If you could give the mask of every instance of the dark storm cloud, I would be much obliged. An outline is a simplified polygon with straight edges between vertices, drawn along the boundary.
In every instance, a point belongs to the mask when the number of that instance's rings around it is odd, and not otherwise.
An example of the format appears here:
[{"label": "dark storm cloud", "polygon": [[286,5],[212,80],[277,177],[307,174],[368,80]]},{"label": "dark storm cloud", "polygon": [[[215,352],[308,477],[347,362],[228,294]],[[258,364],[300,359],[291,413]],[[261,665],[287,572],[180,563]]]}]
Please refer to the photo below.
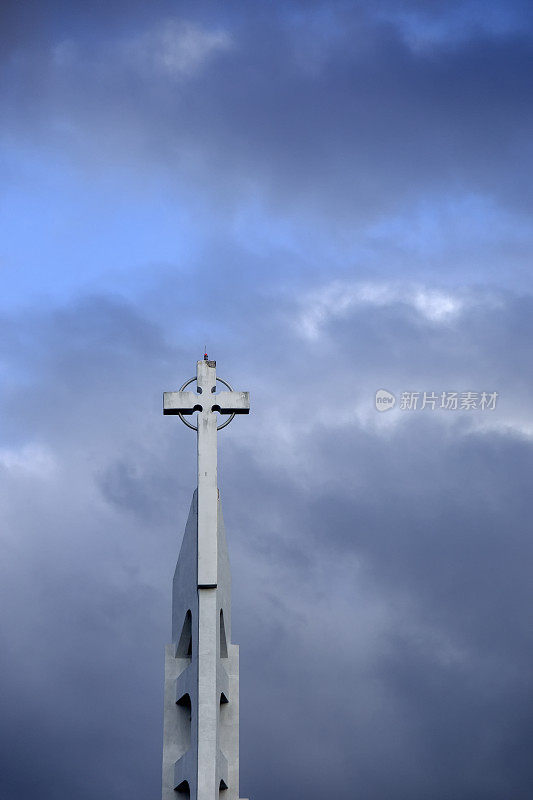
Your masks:
[{"label": "dark storm cloud", "polygon": [[[286,305],[284,324],[274,299],[262,309],[284,347],[277,364],[269,364],[267,343],[251,329],[248,355],[229,337],[220,343],[226,377],[249,374],[255,413],[221,441],[221,487],[234,567],[235,634],[242,647],[243,787],[260,800],[273,792],[290,798],[304,785],[310,798],[328,791],[342,798],[425,797],[527,798],[531,777],[528,758],[531,643],[526,610],[531,603],[529,495],[532,449],[511,406],[494,413],[488,429],[473,417],[442,420],[436,412],[402,417],[391,428],[376,427],[375,418],[341,417],[353,404],[372,403],[374,361],[398,383],[409,351],[421,377],[433,358],[441,363],[442,382],[472,379],[468,357],[461,355],[461,320],[439,324],[414,315],[408,305],[353,309],[341,323],[352,339],[370,342],[366,362],[327,343],[305,341],[292,324],[300,309]],[[160,389],[173,387],[176,368],[187,372],[188,352],[175,348],[139,309],[118,300],[93,298],[53,312],[5,321],[10,338],[19,376],[3,399],[2,512],[9,557],[3,568],[4,681],[7,698],[1,746],[10,766],[4,774],[5,797],[19,798],[38,787],[47,800],[74,790],[81,797],[124,797],[132,791],[157,794],[160,740],[161,647],[166,639],[170,579],[194,474],[194,444],[187,431],[160,417]],[[471,312],[470,345],[481,378],[502,362],[486,332],[498,327],[503,350],[531,321],[527,306],[501,296],[498,309],[488,303]],[[308,401],[321,382],[308,372],[310,363],[324,382],[339,391],[360,386],[334,409]],[[530,371],[517,378],[512,363],[500,389],[503,397],[531,388]],[[284,411],[270,404],[267,385],[279,388],[287,381],[293,400]],[[388,348],[386,330],[400,330],[400,358]],[[38,778],[26,768],[28,750],[38,749]],[[456,355],[447,365],[441,354],[447,348]],[[411,325],[420,335],[405,335]]]},{"label": "dark storm cloud", "polygon": [[[7,611],[2,624],[4,691],[2,797],[19,798],[37,791],[47,798],[60,798],[73,791],[80,797],[111,796],[150,789],[149,769],[132,770],[132,748],[142,747],[153,704],[155,724],[160,697],[158,682],[146,693],[142,686],[145,669],[160,668],[158,626],[164,634],[165,608],[158,609],[158,592],[153,580],[154,542],[161,537],[162,517],[152,511],[170,502],[166,523],[175,510],[176,480],[167,483],[164,468],[148,457],[138,436],[129,436],[132,418],[137,419],[140,409],[161,404],[140,389],[141,376],[159,368],[167,351],[160,333],[122,302],[94,298],[53,313],[3,321],[19,345],[4,353],[4,364],[13,358],[20,377],[3,395],[2,528],[8,554],[2,565],[2,607]],[[160,742],[156,732],[148,748],[153,750],[152,782],[156,781]],[[153,654],[142,655],[143,643],[155,633]],[[106,453],[102,442],[113,430],[114,446]],[[136,480],[135,502],[126,503],[128,491]],[[144,707],[138,697],[149,694],[152,698]],[[135,609],[130,625],[123,621]]]},{"label": "dark storm cloud", "polygon": [[[318,797],[329,786],[338,797],[352,797],[355,786],[364,797],[503,797],[508,792],[527,798],[531,777],[529,761],[525,758],[533,714],[521,692],[530,692],[531,635],[520,613],[532,603],[528,567],[532,551],[526,488],[531,470],[531,444],[518,440],[471,434],[448,440],[432,423],[415,422],[388,441],[357,431],[323,435],[316,444],[323,457],[312,461],[317,473],[337,476],[338,488],[326,494],[317,486],[303,496],[263,479],[266,494],[290,508],[287,527],[293,532],[296,519],[301,533],[302,569],[309,579],[285,573],[295,592],[279,614],[271,601],[261,626],[273,631],[278,669],[297,689],[288,701],[292,721],[282,751],[288,755],[283,778],[289,781],[296,741],[301,735],[308,774],[323,741],[332,737],[347,759],[343,769],[334,769],[338,782],[331,785],[332,775],[316,776]],[[279,631],[291,605],[302,607],[311,604],[306,616],[287,642]],[[251,697],[264,696],[263,680],[275,697],[280,678],[269,678],[270,664],[257,677]],[[377,594],[383,604],[369,631],[365,616],[372,616]],[[273,718],[267,736],[273,749],[280,736]],[[352,481],[354,463],[360,466],[364,481]],[[279,561],[286,564],[285,548],[280,544]],[[264,724],[255,736],[265,738]],[[328,750],[327,765],[336,764]],[[324,713],[326,732],[318,721]],[[273,533],[264,525],[265,539]]]},{"label": "dark storm cloud", "polygon": [[256,194],[282,209],[292,208],[353,225],[431,191],[486,193],[514,206],[529,201],[528,170],[530,159],[531,89],[528,77],[533,45],[527,29],[497,34],[474,28],[474,35],[454,45],[437,41],[419,53],[405,39],[401,26],[360,6],[333,5],[328,16],[291,16],[287,6],[267,10],[253,3],[245,16],[230,5],[224,17],[198,7],[159,5],[149,21],[131,15],[122,29],[114,27],[96,42],[72,23],[70,30],[54,29],[56,38],[33,50],[24,47],[8,62],[3,89],[7,133],[41,138],[84,161],[128,158],[166,166],[179,186],[188,181],[226,202]]},{"label": "dark storm cloud", "polygon": [[[366,797],[503,797],[507,791],[527,798],[532,773],[526,756],[533,709],[521,703],[522,692],[530,690],[531,637],[522,615],[515,612],[530,605],[531,530],[528,507],[531,443],[520,433],[496,432],[477,430],[472,420],[458,418],[451,429],[434,415],[414,417],[389,433],[336,422],[333,410],[328,421],[296,432],[287,453],[282,446],[274,479],[270,451],[254,458],[265,465],[258,475],[243,469],[230,486],[234,509],[243,488],[248,500],[238,526],[252,538],[247,566],[265,609],[246,624],[245,638],[259,638],[266,653],[272,646],[276,659],[243,667],[244,690],[260,700],[260,720],[250,741],[261,741],[263,759],[278,764],[278,777],[264,773],[261,783],[271,792],[297,793],[291,775],[312,775],[311,797],[328,791],[348,799],[356,789]],[[347,368],[333,348],[310,361],[326,385],[339,390],[339,375],[366,390],[371,403],[372,365],[376,361],[393,382],[418,374],[431,383],[431,359],[440,367],[442,382],[474,381],[502,362],[492,345],[499,334],[501,350],[513,348],[513,328],[527,329],[530,315],[519,303],[499,311],[478,309],[471,318],[440,329],[417,323],[418,335],[409,340],[397,324],[402,317],[408,329],[410,314],[388,311],[352,315],[351,335],[344,329],[342,341],[367,343],[366,361],[361,348]],[[300,413],[312,418],[314,382],[306,369],[306,348],[300,347],[300,371],[291,373],[291,393],[298,395]],[[500,391],[519,405],[527,404],[532,388],[526,353],[521,349],[521,376],[515,384],[511,369]],[[270,580],[260,580],[252,561],[258,558],[269,566]],[[286,738],[280,747],[279,714],[288,720]],[[386,343],[395,330],[398,351],[387,355]],[[256,514],[265,498],[275,498],[275,508]],[[316,761],[329,765],[325,775],[315,773]],[[463,326],[468,326],[469,352],[465,353]],[[446,366],[442,349],[455,353]],[[252,763],[262,759],[254,752]]]},{"label": "dark storm cloud", "polygon": [[[165,267],[152,266],[142,288],[126,275],[123,287],[135,300],[101,294],[4,314],[0,320],[0,523],[4,556],[0,561],[0,631],[4,704],[0,725],[1,799],[158,797],[160,775],[163,648],[169,634],[170,583],[194,480],[194,436],[175,420],[161,418],[161,392],[188,378],[205,342],[223,377],[252,394],[252,416],[235,422],[220,438],[220,483],[234,576],[234,637],[241,645],[241,793],[259,800],[272,796],[418,800],[526,800],[531,795],[531,547],[532,297],[486,285],[504,279],[511,253],[502,231],[519,217],[500,219],[497,204],[529,205],[531,28],[523,5],[447,3],[125,3],[4,3],[3,131],[8,147],[37,148],[45,161],[54,150],[88,174],[105,174],[116,191],[158,203],[171,183],[199,223],[202,251]],[[432,258],[433,277],[425,282],[398,283],[388,263],[372,279],[372,247],[363,280],[343,251],[349,231],[393,209],[401,215],[387,245],[409,274],[409,203],[428,196],[443,203],[463,194],[495,199],[480,285],[446,280],[458,257],[444,224]],[[381,387],[394,391],[499,391],[496,412],[392,412],[380,416],[373,408],[374,391]],[[465,241],[488,224],[475,203],[454,210],[465,217]],[[328,245],[343,258],[314,258],[314,227],[335,232]],[[530,250],[526,235],[516,245],[525,264]]]}]

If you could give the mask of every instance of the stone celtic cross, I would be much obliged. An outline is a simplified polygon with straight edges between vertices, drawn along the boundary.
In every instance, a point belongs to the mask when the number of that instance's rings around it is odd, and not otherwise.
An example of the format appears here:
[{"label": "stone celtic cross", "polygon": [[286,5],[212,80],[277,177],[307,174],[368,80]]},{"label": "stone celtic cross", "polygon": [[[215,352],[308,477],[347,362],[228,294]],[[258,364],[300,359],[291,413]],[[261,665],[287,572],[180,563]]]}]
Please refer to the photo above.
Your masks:
[{"label": "stone celtic cross", "polygon": [[[216,529],[217,493],[217,431],[229,424],[236,414],[248,414],[250,409],[249,392],[234,392],[227,382],[216,377],[216,362],[205,359],[197,362],[197,376],[185,382],[178,392],[164,392],[163,411],[164,415],[179,415],[184,423],[197,431],[198,501],[198,587],[216,586],[216,537],[213,533]],[[216,413],[232,415],[227,421],[218,426]],[[198,425],[194,426],[183,417],[192,415],[196,410],[197,414]],[[217,380],[225,385],[230,391],[216,392],[216,384]],[[197,393],[183,390],[195,380],[197,384]]]}]

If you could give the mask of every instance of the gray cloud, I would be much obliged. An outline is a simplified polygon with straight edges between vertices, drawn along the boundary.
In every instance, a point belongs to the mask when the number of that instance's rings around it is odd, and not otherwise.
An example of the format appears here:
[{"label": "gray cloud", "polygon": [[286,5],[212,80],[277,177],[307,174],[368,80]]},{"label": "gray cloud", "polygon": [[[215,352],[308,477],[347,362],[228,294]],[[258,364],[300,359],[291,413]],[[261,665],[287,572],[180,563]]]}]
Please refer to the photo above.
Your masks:
[{"label": "gray cloud", "polygon": [[[94,165],[96,150],[101,164],[132,158],[172,172],[174,182],[187,193],[186,185],[201,187],[227,206],[257,195],[282,213],[298,211],[317,219],[333,216],[339,226],[359,226],[428,192],[475,193],[498,198],[515,209],[530,201],[525,169],[518,168],[530,159],[530,89],[527,77],[532,45],[527,29],[498,35],[483,31],[455,45],[414,53],[395,24],[374,19],[364,7],[331,7],[331,43],[317,22],[290,26],[280,11],[267,14],[256,6],[244,17],[230,9],[224,23],[216,16],[187,15],[191,8],[185,4],[178,15],[163,14],[164,3],[149,26],[142,17],[134,31],[133,20],[119,32],[114,27],[97,44],[75,26],[35,50],[21,49],[10,61],[4,85],[5,125],[18,136],[45,137],[46,142]],[[212,57],[196,62],[187,43],[187,31],[213,50]],[[155,69],[167,53],[166,63],[183,64],[177,71]],[[195,68],[183,67],[184,60],[193,58]]]},{"label": "gray cloud", "polygon": [[[234,381],[249,380],[255,412],[221,439],[221,484],[234,569],[235,635],[242,645],[243,718],[242,765],[244,790],[260,799],[273,792],[292,797],[304,786],[310,798],[328,791],[349,799],[355,790],[363,797],[527,797],[531,778],[528,753],[531,644],[525,610],[531,602],[528,482],[533,452],[510,407],[501,406],[487,430],[474,417],[443,421],[437,412],[402,417],[389,428],[376,427],[375,416],[350,416],[350,403],[371,405],[376,367],[399,382],[409,349],[418,379],[432,380],[431,361],[440,365],[442,383],[470,378],[487,377],[495,364],[504,378],[504,362],[487,331],[514,333],[530,323],[526,302],[500,296],[500,306],[481,306],[470,314],[470,354],[462,352],[461,323],[415,319],[405,305],[353,310],[339,325],[345,342],[367,341],[367,349],[346,354],[323,338],[307,344],[289,323],[299,313],[293,302],[282,325],[275,299],[262,308],[265,326],[277,320],[276,339],[284,345],[272,363],[273,344],[251,325],[248,354],[229,336],[219,343],[221,372]],[[160,390],[174,386],[176,373],[190,371],[190,339],[178,348],[136,306],[107,298],[92,298],[55,311],[3,322],[9,333],[3,359],[14,358],[20,375],[2,401],[4,425],[2,523],[9,554],[2,571],[4,678],[7,700],[1,747],[10,767],[3,778],[4,796],[19,798],[39,784],[46,798],[64,797],[67,785],[82,797],[123,797],[135,789],[157,794],[159,768],[162,646],[168,636],[169,586],[194,475],[194,444],[187,432],[160,418]],[[323,382],[338,389],[358,387],[340,415],[308,400]],[[268,392],[288,382],[294,404],[283,410],[273,406]],[[505,374],[507,394],[523,385],[511,362]],[[38,776],[23,767],[36,747]],[[389,328],[397,332],[399,353],[387,348]],[[44,398],[31,414],[30,397]]]},{"label": "gray cloud", "polygon": [[[186,206],[201,243],[177,263],[141,265],[142,280],[126,271],[116,282],[124,296],[104,291],[13,310],[0,316],[0,597],[4,705],[0,728],[0,796],[18,800],[38,791],[44,799],[156,796],[160,787],[163,647],[170,629],[170,583],[195,476],[194,436],[183,425],[161,417],[161,393],[189,377],[206,343],[222,376],[252,394],[253,414],[220,434],[220,480],[234,576],[234,637],[241,645],[241,793],[259,800],[271,796],[494,800],[529,798],[531,782],[530,490],[532,397],[529,190],[531,29],[528,8],[518,4],[434,3],[406,2],[354,3],[109,3],[97,9],[65,2],[5,4],[3,102],[5,143],[69,163],[87,183],[109,173],[112,190],[138,204]],[[495,412],[374,411],[374,392],[381,387],[394,391],[497,391],[501,395]],[[101,270],[115,267],[112,240]],[[6,166],[7,188],[17,184],[16,169]]]}]

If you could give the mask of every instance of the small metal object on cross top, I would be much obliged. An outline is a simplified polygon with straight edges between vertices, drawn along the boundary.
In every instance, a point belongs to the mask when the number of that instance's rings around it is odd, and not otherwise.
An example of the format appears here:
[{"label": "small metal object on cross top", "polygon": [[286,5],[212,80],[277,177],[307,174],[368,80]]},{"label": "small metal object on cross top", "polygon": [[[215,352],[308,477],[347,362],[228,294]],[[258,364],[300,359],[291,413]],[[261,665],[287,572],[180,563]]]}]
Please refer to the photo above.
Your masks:
[{"label": "small metal object on cross top", "polygon": [[[204,419],[214,413],[229,414],[229,418],[215,429],[220,430],[225,427],[232,421],[236,414],[249,414],[250,405],[248,392],[235,392],[228,382],[216,376],[216,361],[209,361],[206,352],[203,360],[197,362],[197,376],[186,381],[177,392],[164,392],[163,414],[167,415],[178,415],[184,424],[194,430],[199,430],[199,426],[191,424],[184,418],[198,411],[198,416]],[[197,381],[197,393],[185,390],[193,381]],[[229,391],[216,392],[216,381],[222,383]]]}]

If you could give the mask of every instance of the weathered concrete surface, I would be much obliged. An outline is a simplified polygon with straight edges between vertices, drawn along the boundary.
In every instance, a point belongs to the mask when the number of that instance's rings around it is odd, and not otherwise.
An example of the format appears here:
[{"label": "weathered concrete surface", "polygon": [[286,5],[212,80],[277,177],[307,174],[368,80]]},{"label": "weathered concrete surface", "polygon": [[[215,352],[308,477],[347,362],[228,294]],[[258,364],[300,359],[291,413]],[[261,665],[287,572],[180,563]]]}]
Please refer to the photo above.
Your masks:
[{"label": "weathered concrete surface", "polygon": [[225,532],[217,486],[217,410],[246,414],[249,407],[248,394],[239,392],[214,392],[216,377],[215,362],[201,361],[197,366],[198,393],[186,392],[165,393],[164,413],[189,413],[200,405],[198,416],[198,487],[193,496],[174,577],[172,607],[172,644],[166,647],[162,800],[175,800],[181,796],[198,800],[239,800],[239,666],[238,647],[231,643],[231,580]]}]

